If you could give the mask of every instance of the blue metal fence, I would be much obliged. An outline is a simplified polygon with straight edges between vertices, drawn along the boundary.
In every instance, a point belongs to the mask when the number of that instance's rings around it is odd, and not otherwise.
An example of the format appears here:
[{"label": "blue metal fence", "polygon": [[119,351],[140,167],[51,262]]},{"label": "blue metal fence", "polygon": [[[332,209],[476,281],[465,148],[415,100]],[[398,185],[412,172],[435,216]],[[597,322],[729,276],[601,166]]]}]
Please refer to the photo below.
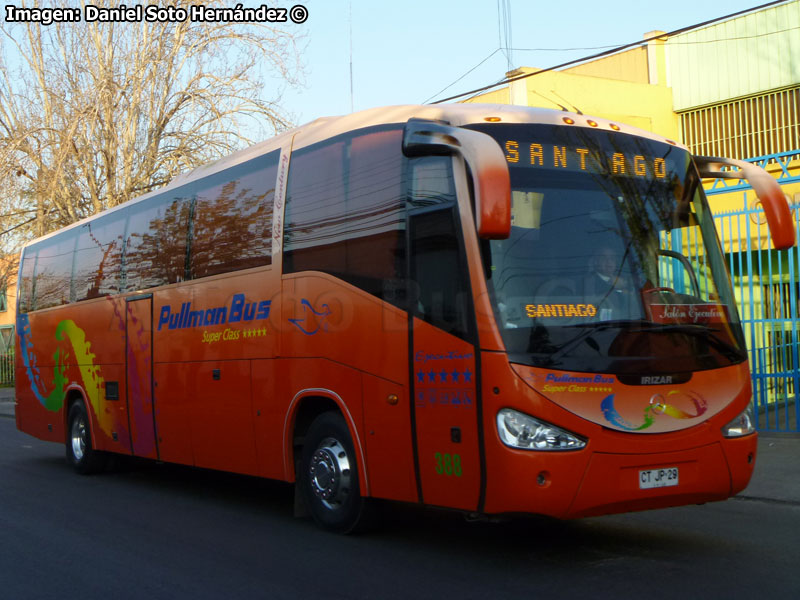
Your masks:
[{"label": "blue metal fence", "polygon": [[[762,431],[798,432],[797,416],[800,412],[800,362],[798,358],[798,298],[800,294],[800,251],[797,247],[783,251],[773,251],[761,205],[750,208],[714,215],[723,247],[726,254],[748,347],[757,419],[757,428]],[[800,232],[800,207],[793,207],[792,212],[795,221],[796,231]]]}]

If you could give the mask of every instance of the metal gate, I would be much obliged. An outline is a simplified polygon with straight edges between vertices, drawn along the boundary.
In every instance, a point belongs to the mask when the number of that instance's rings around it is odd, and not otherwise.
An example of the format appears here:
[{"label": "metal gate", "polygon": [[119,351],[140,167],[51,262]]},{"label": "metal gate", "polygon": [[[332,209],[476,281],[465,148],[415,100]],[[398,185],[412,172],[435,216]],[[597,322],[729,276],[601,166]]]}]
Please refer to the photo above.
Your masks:
[{"label": "metal gate", "polygon": [[[800,295],[800,251],[797,247],[782,251],[772,250],[764,214],[759,204],[753,203],[751,208],[714,215],[728,263],[748,348],[758,431],[798,432],[797,416],[800,411],[800,362],[798,358],[798,299]],[[796,230],[800,235],[800,206],[791,208]]]}]

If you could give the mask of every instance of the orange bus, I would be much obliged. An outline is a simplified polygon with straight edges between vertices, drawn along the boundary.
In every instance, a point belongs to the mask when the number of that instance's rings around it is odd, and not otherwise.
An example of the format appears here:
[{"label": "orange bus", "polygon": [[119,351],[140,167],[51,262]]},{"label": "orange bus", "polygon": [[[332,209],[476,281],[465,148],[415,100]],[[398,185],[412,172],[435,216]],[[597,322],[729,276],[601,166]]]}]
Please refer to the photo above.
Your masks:
[{"label": "orange bus", "polygon": [[38,438],[65,443],[67,459],[81,474],[101,470],[114,453],[295,482],[308,513],[323,527],[347,532],[359,525],[373,498],[457,509],[475,515],[534,513],[569,518],[726,499],[746,487],[757,453],[746,348],[723,255],[701,183],[702,176],[747,177],[764,204],[775,248],[794,245],[794,232],[786,203],[776,183],[760,168],[730,160],[694,157],[680,144],[624,125],[564,112],[496,105],[395,106],[312,122],[178,178],[166,187],[27,244],[21,253],[17,334],[17,428]]}]

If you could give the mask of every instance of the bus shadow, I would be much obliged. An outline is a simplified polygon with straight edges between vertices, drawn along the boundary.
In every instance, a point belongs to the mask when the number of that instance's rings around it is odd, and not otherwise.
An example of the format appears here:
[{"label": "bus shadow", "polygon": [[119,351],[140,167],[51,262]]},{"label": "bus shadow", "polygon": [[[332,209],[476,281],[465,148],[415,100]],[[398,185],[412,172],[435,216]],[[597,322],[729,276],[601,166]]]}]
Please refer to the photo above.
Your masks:
[{"label": "bus shadow", "polygon": [[[685,561],[713,556],[723,557],[739,551],[729,543],[723,544],[690,525],[702,517],[702,507],[691,507],[564,521],[545,517],[523,516],[486,520],[468,520],[461,512],[377,500],[375,518],[367,531],[350,537],[346,544],[371,548],[375,543],[410,552],[426,551],[454,560],[478,564],[490,555],[493,561],[521,568],[534,562],[550,565],[608,565],[631,558],[656,564],[672,561],[678,555]],[[314,536],[337,536],[317,529],[310,518],[295,519],[294,485],[283,482],[186,466],[122,457],[105,474],[85,477],[96,486],[101,483],[106,499],[138,497],[188,499],[215,511],[221,507],[227,512],[237,512],[241,519],[252,519],[254,529],[267,522],[280,525],[280,530]],[[51,456],[32,459],[48,472],[72,473],[64,459]]]}]

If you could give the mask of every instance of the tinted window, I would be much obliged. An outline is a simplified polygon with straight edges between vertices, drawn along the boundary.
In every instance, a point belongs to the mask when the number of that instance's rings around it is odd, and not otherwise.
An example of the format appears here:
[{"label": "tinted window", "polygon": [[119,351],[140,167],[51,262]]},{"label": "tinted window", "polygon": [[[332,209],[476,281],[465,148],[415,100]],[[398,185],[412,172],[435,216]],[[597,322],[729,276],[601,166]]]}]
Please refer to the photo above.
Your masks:
[{"label": "tinted window", "polygon": [[401,129],[367,130],[357,135],[337,139],[299,151],[292,156],[287,192],[286,223],[284,235],[284,272],[315,270],[327,272],[382,298],[392,282],[404,275],[405,220],[405,163],[401,151]]},{"label": "tinted window", "polygon": [[26,313],[32,310],[33,278],[38,251],[33,247],[29,247],[24,250],[20,270],[20,282],[18,290],[18,309],[20,313]]},{"label": "tinted window", "polygon": [[69,303],[75,299],[71,284],[74,251],[77,238],[77,229],[71,229],[56,236],[43,241],[36,245],[38,252],[31,293],[32,301],[32,309],[42,309]]},{"label": "tinted window", "polygon": [[279,152],[276,151],[264,157],[251,161],[220,176],[213,176],[200,183],[193,210],[190,276],[195,278],[271,264],[271,241],[273,204]]},{"label": "tinted window", "polygon": [[451,202],[455,203],[455,193],[452,170],[452,158],[448,156],[438,156],[434,157],[423,157],[409,160],[410,185],[409,190],[409,201],[411,206],[418,208]]},{"label": "tinted window", "polygon": [[166,195],[161,195],[132,206],[128,211],[127,240],[124,261],[124,291],[141,290],[182,281],[185,275],[186,259],[186,243],[191,205],[185,188],[180,188]]},{"label": "tinted window", "polygon": [[411,234],[411,278],[416,291],[412,296],[412,307],[417,316],[437,327],[454,335],[467,339],[470,331],[469,309],[471,302],[466,266],[462,258],[459,239],[455,225],[457,213],[454,206],[413,215],[410,220]]},{"label": "tinted window", "polygon": [[318,270],[340,275],[346,271],[346,205],[344,175],[345,163],[344,158],[345,142],[341,141],[316,146],[292,154],[287,189],[284,236],[284,272]]},{"label": "tinted window", "polygon": [[82,225],[79,229],[75,260],[74,285],[76,301],[105,296],[119,292],[119,281],[121,273],[122,245],[125,224],[126,212],[118,210],[101,218]]},{"label": "tinted window", "polygon": [[27,248],[22,265],[20,311],[24,312],[117,293],[134,291],[271,263],[272,208],[279,152],[276,151],[223,172],[127,206]]}]

